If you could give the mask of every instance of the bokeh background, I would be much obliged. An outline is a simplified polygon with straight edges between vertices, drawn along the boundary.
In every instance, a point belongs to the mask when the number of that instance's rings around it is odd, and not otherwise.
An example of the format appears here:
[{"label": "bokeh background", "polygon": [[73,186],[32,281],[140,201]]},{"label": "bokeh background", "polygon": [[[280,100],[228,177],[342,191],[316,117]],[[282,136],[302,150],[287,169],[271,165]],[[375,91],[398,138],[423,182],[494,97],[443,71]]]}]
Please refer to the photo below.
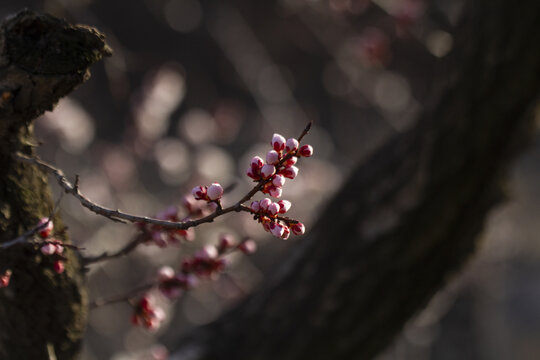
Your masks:
[{"label": "bokeh background", "polygon": [[[293,202],[291,215],[303,221],[309,229],[326,200],[330,199],[350,170],[392,136],[413,126],[417,115],[437,102],[437,82],[445,82],[443,62],[453,49],[452,30],[459,18],[462,1],[380,0],[300,0],[260,1],[241,0],[3,0],[0,4],[0,16],[5,17],[25,7],[93,26],[105,33],[115,55],[92,67],[92,78],[35,123],[41,142],[40,155],[72,177],[79,173],[81,191],[96,203],[141,215],[153,215],[171,205],[178,205],[193,186],[217,181],[224,185],[237,185],[225,196],[224,203],[235,201],[251,187],[245,171],[252,156],[266,154],[272,133],[277,132],[287,137],[297,136],[310,120],[315,124],[306,141],[314,145],[316,156],[300,164],[300,177],[286,184],[283,197]],[[480,241],[480,251],[419,316],[412,319],[393,345],[379,359],[540,359],[540,221],[540,140],[535,145],[516,163],[507,186],[509,201],[493,210]],[[180,260],[205,244],[215,243],[220,234],[231,233],[238,239],[248,235],[260,245],[256,255],[230,257],[230,267],[218,281],[200,283],[198,288],[167,307],[168,320],[156,334],[129,325],[130,307],[122,303],[92,310],[82,359],[160,359],[164,348],[194,326],[208,323],[252,290],[268,272],[275,271],[290,242],[268,237],[247,214],[236,214],[197,228],[195,242],[176,247],[142,246],[128,257],[91,266],[88,278],[91,299],[121,294],[149,280],[161,265],[178,266]],[[120,248],[137,233],[132,226],[112,223],[84,210],[76,200],[64,196],[60,209],[74,242],[90,255]]]}]

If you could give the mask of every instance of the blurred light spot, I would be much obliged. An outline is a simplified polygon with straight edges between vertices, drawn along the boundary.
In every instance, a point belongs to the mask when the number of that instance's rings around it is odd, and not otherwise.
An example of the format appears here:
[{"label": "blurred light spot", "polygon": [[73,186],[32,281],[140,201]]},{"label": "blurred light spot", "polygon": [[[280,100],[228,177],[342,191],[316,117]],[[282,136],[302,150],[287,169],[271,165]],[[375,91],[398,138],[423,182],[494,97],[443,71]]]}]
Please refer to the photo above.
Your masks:
[{"label": "blurred light spot", "polygon": [[[144,330],[139,327],[132,327],[124,337],[124,347],[126,351],[131,352],[144,349],[149,347],[153,345],[155,340],[153,335],[149,332]],[[120,357],[116,359],[121,359]]]},{"label": "blurred light spot", "polygon": [[136,104],[134,117],[142,136],[149,139],[156,139],[163,135],[167,130],[169,125],[170,115],[178,106],[181,102],[185,94],[185,83],[184,78],[176,66],[170,65],[166,65],[161,67],[155,75],[145,82],[142,93],[142,100]]},{"label": "blurred light spot", "polygon": [[196,325],[201,325],[209,323],[219,315],[221,309],[220,304],[215,297],[215,295],[206,289],[199,288],[194,291],[190,292],[190,294],[184,298],[183,309],[184,314],[189,322]]},{"label": "blurred light spot", "polygon": [[118,306],[104,306],[94,310],[89,318],[89,324],[92,328],[96,332],[105,337],[113,336],[117,334],[125,329],[125,324],[124,314],[120,311],[118,311]]},{"label": "blurred light spot", "polygon": [[245,110],[241,104],[233,101],[222,101],[217,107],[214,114],[214,120],[219,130],[216,134],[216,140],[222,143],[231,143],[236,139],[245,117]]},{"label": "blurred light spot", "polygon": [[451,51],[453,44],[453,40],[452,36],[448,33],[440,30],[437,30],[432,32],[427,36],[426,41],[426,45],[428,49],[434,56],[439,57],[443,57],[447,55]]},{"label": "blurred light spot", "polygon": [[60,139],[60,143],[63,149],[70,153],[81,153],[93,140],[95,131],[93,119],[76,100],[65,98],[60,101],[55,109],[52,113],[47,113],[43,118],[42,125],[49,130],[57,133]]},{"label": "blurred light spot", "polygon": [[166,138],[159,141],[155,146],[154,155],[159,166],[161,179],[167,184],[172,185],[176,185],[181,183],[188,177],[190,161],[189,156],[189,151],[181,141],[173,138]]},{"label": "blurred light spot", "polygon": [[197,144],[211,142],[214,138],[217,131],[215,120],[209,113],[201,109],[195,109],[189,111],[180,119],[178,131],[179,135],[185,137],[192,143]]},{"label": "blurred light spot", "polygon": [[224,186],[232,180],[233,176],[234,162],[231,156],[225,151],[217,147],[211,146],[207,146],[197,153],[196,160],[197,170],[205,177],[214,181],[220,182]]},{"label": "blurred light spot", "polygon": [[404,111],[410,103],[410,89],[407,80],[398,75],[390,73],[386,73],[379,76],[376,81],[374,93],[376,103],[384,110],[394,112]]},{"label": "blurred light spot", "polygon": [[279,69],[275,66],[266,66],[260,73],[258,77],[258,87],[261,94],[267,101],[274,102],[282,102],[287,101],[291,99],[291,92],[287,84],[283,81],[283,77]]},{"label": "blurred light spot", "polygon": [[323,83],[325,88],[329,94],[340,97],[345,95],[351,92],[352,88],[352,84],[348,78],[339,68],[335,63],[331,63],[326,66],[323,73]]},{"label": "blurred light spot", "polygon": [[164,7],[164,16],[169,26],[174,30],[180,32],[189,32],[198,28],[202,19],[202,9],[198,0],[170,0]]},{"label": "blurred light spot", "polygon": [[122,147],[113,148],[107,149],[103,156],[103,168],[111,184],[115,187],[124,189],[135,183],[137,179],[136,168],[132,154]]}]

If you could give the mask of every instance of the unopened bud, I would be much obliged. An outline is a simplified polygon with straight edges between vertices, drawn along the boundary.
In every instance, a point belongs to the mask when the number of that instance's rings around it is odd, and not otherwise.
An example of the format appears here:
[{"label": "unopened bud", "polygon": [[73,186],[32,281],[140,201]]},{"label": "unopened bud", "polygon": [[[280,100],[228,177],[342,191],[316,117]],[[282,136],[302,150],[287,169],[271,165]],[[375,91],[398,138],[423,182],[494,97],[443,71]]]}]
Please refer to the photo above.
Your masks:
[{"label": "unopened bud", "polygon": [[268,189],[270,195],[275,198],[280,198],[282,194],[282,188],[273,186],[272,186]]},{"label": "unopened bud", "polygon": [[272,215],[276,215],[279,211],[280,207],[277,203],[273,203],[268,206],[268,212]]},{"label": "unopened bud", "polygon": [[268,152],[266,156],[266,162],[269,164],[274,165],[278,163],[280,159],[278,152],[274,150],[272,150]]},{"label": "unopened bud", "polygon": [[280,171],[280,175],[281,174],[285,177],[290,179],[294,179],[298,174],[299,169],[295,166],[290,166],[292,167],[289,167]]},{"label": "unopened bud", "polygon": [[282,135],[278,134],[274,134],[272,138],[272,140],[271,144],[274,150],[278,152],[279,152],[285,149],[285,145],[286,141],[284,137]]},{"label": "unopened bud", "polygon": [[307,157],[311,157],[313,154],[313,147],[310,145],[305,144],[307,145],[302,145],[299,149],[298,153],[300,156]]},{"label": "unopened bud", "polygon": [[246,254],[250,254],[255,252],[257,248],[256,242],[250,239],[242,242],[238,247],[239,250]]},{"label": "unopened bud", "polygon": [[250,166],[255,169],[260,169],[263,167],[264,163],[263,159],[262,158],[258,156],[254,156],[251,161],[251,165]]},{"label": "unopened bud", "polygon": [[49,221],[49,218],[46,217],[41,219],[38,223],[38,226],[44,226],[44,227],[40,229],[38,233],[42,238],[46,238],[49,237],[53,229],[54,225],[52,220]]},{"label": "unopened bud", "polygon": [[299,222],[291,226],[291,231],[296,235],[301,235],[305,233],[305,225]]},{"label": "unopened bud", "polygon": [[261,172],[262,176],[266,179],[270,178],[271,176],[275,174],[276,170],[275,166],[274,165],[266,164],[262,167]]},{"label": "unopened bud", "polygon": [[218,183],[213,183],[208,187],[207,191],[207,195],[210,200],[217,200],[221,198],[223,194],[224,190],[222,186]]},{"label": "unopened bud", "polygon": [[277,187],[282,187],[285,183],[285,178],[283,175],[277,174],[279,175],[275,175],[272,181],[272,184]]},{"label": "unopened bud", "polygon": [[299,143],[297,139],[293,138],[289,138],[286,142],[286,145],[285,150],[287,153],[295,151],[298,149]]},{"label": "unopened bud", "polygon": [[286,200],[281,200],[277,203],[280,207],[279,213],[283,214],[287,212],[291,207],[292,205],[290,201]]},{"label": "unopened bud", "polygon": [[259,201],[253,201],[250,206],[251,210],[254,212],[259,212],[260,208]]},{"label": "unopened bud", "polygon": [[192,189],[192,193],[193,197],[197,200],[202,200],[206,198],[207,188],[202,186],[197,186]]},{"label": "unopened bud", "polygon": [[265,211],[268,210],[269,205],[273,202],[270,199],[266,198],[265,198],[259,201],[260,210],[261,209]]}]

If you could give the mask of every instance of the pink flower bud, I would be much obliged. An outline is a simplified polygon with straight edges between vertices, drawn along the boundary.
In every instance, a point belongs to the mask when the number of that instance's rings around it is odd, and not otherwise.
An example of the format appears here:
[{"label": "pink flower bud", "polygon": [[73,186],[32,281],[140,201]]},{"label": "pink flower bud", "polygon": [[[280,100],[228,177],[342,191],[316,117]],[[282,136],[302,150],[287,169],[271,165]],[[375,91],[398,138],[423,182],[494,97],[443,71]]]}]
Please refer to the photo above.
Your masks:
[{"label": "pink flower bud", "polygon": [[290,201],[286,200],[280,200],[277,204],[280,206],[279,213],[282,214],[286,213],[291,207],[292,205]]},{"label": "pink flower bud", "polygon": [[164,233],[158,230],[154,230],[151,234],[153,242],[157,245],[157,246],[162,248],[167,246],[167,242]]},{"label": "pink flower bud", "polygon": [[307,145],[302,145],[299,149],[298,153],[300,156],[307,157],[311,157],[313,154],[313,147],[310,145],[305,144]]},{"label": "pink flower bud", "polygon": [[279,175],[275,175],[272,181],[272,184],[276,187],[280,188],[281,187],[285,184],[285,178],[283,175],[277,174]]},{"label": "pink flower bud", "polygon": [[278,163],[280,159],[280,157],[277,151],[273,150],[272,150],[268,152],[266,158],[266,162],[269,164],[274,165]]},{"label": "pink flower bud", "polygon": [[213,259],[218,257],[218,252],[215,246],[211,245],[207,245],[197,252],[196,256],[203,259]]},{"label": "pink flower bud", "polygon": [[273,203],[268,206],[268,212],[272,215],[276,215],[279,211],[280,207],[277,203]]},{"label": "pink flower bud", "polygon": [[266,164],[262,167],[261,172],[263,178],[267,179],[274,175],[276,171],[276,169],[274,165]]},{"label": "pink flower bud", "polygon": [[65,269],[64,264],[61,260],[58,260],[54,262],[53,267],[54,271],[59,274],[63,273]]},{"label": "pink flower bud", "polygon": [[255,180],[260,180],[261,176],[260,175],[260,171],[254,172],[252,168],[249,168],[246,173],[248,177],[249,177]]},{"label": "pink flower bud", "polygon": [[172,267],[168,266],[164,266],[160,268],[159,269],[157,275],[158,275],[158,279],[160,282],[172,279],[175,275],[175,272]]},{"label": "pink flower bud", "polygon": [[220,252],[221,252],[234,246],[235,242],[232,236],[228,234],[224,234],[220,236],[219,241],[219,248]]},{"label": "pink flower bud", "polygon": [[282,239],[286,240],[288,239],[290,235],[290,231],[289,227],[285,226],[284,227],[284,231],[281,237],[282,237]]},{"label": "pink flower bud", "polygon": [[56,252],[56,247],[54,244],[48,243],[42,246],[41,245],[40,251],[45,255],[51,255]]},{"label": "pink flower bud", "polygon": [[205,186],[197,186],[192,189],[192,193],[193,197],[197,200],[202,200],[206,199],[207,189]]},{"label": "pink flower bud", "polygon": [[61,244],[57,244],[55,245],[56,251],[55,250],[56,254],[62,254],[64,250],[64,246],[60,245]]},{"label": "pink flower bud", "polygon": [[299,222],[295,224],[291,227],[292,232],[296,235],[301,235],[305,233],[305,225]]},{"label": "pink flower bud", "polygon": [[284,166],[287,168],[288,168],[296,164],[298,159],[297,157],[293,156],[292,156],[284,162]]},{"label": "pink flower bud", "polygon": [[299,143],[297,139],[293,138],[289,138],[286,142],[286,145],[285,150],[287,153],[295,151],[298,149]]},{"label": "pink flower bud", "polygon": [[3,288],[8,286],[10,281],[10,278],[12,274],[12,271],[8,269],[2,274],[0,274],[0,288]]},{"label": "pink flower bud", "polygon": [[266,198],[265,198],[259,201],[260,210],[261,209],[267,212],[269,205],[273,202],[270,199]]},{"label": "pink flower bud", "polygon": [[255,242],[253,240],[249,239],[242,242],[238,247],[239,250],[246,254],[250,254],[255,252],[257,248],[257,246]]},{"label": "pink flower bud", "polygon": [[253,212],[259,212],[260,208],[260,206],[259,201],[254,201],[252,202],[250,207]]},{"label": "pink flower bud", "polygon": [[210,200],[217,200],[221,198],[223,194],[224,191],[222,186],[218,183],[213,183],[208,187],[207,191],[207,195]]},{"label": "pink flower bud", "polygon": [[53,229],[54,225],[53,224],[53,220],[49,221],[49,218],[46,217],[41,219],[38,223],[38,227],[43,225],[45,226],[38,231],[39,235],[43,238],[47,238],[51,233]]},{"label": "pink flower bud", "polygon": [[275,151],[279,152],[285,149],[285,143],[286,143],[285,139],[282,135],[278,134],[274,134],[272,138],[272,140],[271,144]]},{"label": "pink flower bud", "polygon": [[264,163],[263,159],[261,157],[257,156],[256,156],[252,158],[251,163],[251,168],[256,169],[260,169],[263,167]]},{"label": "pink flower bud", "polygon": [[282,194],[282,188],[277,187],[273,186],[272,186],[268,188],[269,193],[272,197],[276,198],[280,198]]},{"label": "pink flower bud", "polygon": [[270,230],[273,235],[279,238],[281,238],[284,233],[284,226],[280,225],[282,224],[271,223],[270,226]]},{"label": "pink flower bud", "polygon": [[295,166],[290,166],[292,167],[289,167],[280,171],[280,175],[281,174],[285,177],[290,179],[294,179],[298,174],[299,169]]}]

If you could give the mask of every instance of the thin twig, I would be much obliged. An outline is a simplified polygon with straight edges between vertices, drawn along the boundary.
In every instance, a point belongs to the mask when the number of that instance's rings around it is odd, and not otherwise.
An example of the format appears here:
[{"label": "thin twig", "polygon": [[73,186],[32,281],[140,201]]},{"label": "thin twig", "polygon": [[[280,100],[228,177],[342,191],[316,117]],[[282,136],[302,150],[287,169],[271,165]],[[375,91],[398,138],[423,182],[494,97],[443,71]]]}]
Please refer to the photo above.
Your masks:
[{"label": "thin twig", "polygon": [[126,255],[133,251],[139,244],[143,243],[146,238],[145,233],[140,233],[132,240],[119,250],[115,252],[111,253],[107,252],[107,251],[99,255],[91,257],[83,257],[83,261],[84,265],[86,265],[94,263],[112,259],[121,257]]},{"label": "thin twig", "polygon": [[38,225],[25,232],[16,238],[5,242],[0,244],[0,249],[4,249],[13,246],[17,244],[26,242],[30,238],[43,229],[47,227],[56,213],[63,196],[61,193],[53,208],[48,218],[47,222]]},{"label": "thin twig", "polygon": [[141,293],[150,289],[156,285],[156,283],[147,283],[149,284],[142,285],[136,288],[131,290],[128,294],[122,294],[107,298],[99,298],[91,302],[89,306],[90,309],[94,309],[98,307],[121,302],[129,302],[133,298],[137,296]]}]

